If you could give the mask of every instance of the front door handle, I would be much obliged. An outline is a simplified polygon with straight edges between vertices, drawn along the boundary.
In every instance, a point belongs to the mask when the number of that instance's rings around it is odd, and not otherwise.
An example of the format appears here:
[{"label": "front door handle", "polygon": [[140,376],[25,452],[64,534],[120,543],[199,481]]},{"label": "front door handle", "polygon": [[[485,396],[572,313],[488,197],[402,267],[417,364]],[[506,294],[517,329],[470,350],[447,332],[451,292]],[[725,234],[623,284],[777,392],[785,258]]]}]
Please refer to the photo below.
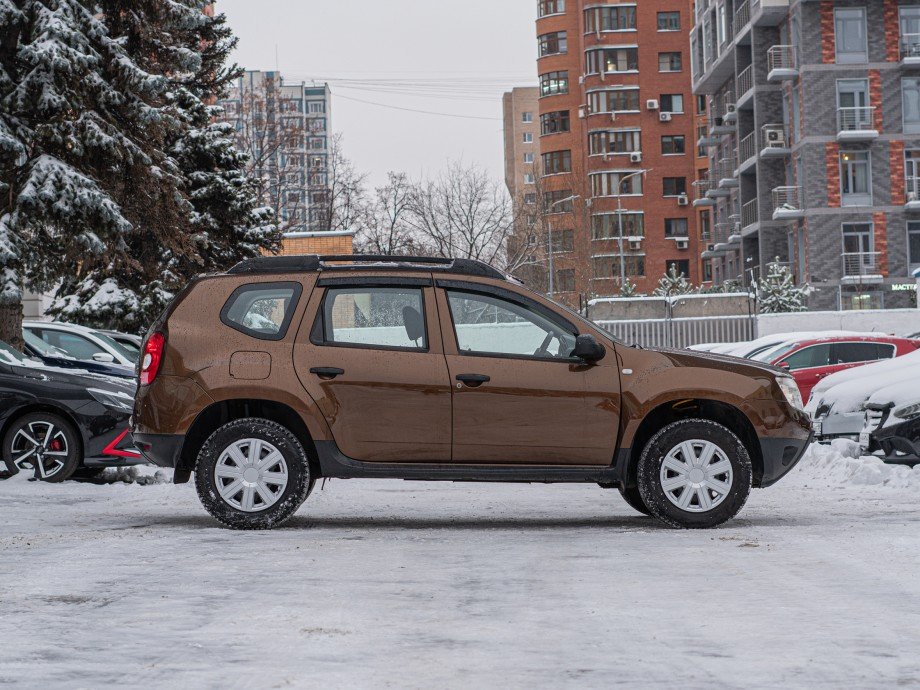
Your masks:
[{"label": "front door handle", "polygon": [[323,378],[334,378],[345,373],[343,369],[335,367],[312,367],[309,372]]},{"label": "front door handle", "polygon": [[476,374],[459,374],[455,377],[457,381],[459,381],[471,387],[477,387],[486,382],[490,381],[490,377],[488,375]]}]

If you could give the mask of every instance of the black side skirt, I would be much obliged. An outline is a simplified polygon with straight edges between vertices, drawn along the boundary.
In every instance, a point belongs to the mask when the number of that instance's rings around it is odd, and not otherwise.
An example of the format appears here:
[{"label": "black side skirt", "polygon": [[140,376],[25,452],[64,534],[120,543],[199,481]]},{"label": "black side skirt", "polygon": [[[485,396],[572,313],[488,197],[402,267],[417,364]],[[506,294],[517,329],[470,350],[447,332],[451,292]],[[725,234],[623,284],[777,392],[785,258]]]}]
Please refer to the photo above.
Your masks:
[{"label": "black side skirt", "polygon": [[596,483],[601,482],[619,484],[619,473],[614,466],[538,466],[516,465],[469,465],[434,463],[383,463],[357,461],[342,454],[334,441],[315,442],[323,478],[386,478],[428,481],[513,482],[536,483]]}]

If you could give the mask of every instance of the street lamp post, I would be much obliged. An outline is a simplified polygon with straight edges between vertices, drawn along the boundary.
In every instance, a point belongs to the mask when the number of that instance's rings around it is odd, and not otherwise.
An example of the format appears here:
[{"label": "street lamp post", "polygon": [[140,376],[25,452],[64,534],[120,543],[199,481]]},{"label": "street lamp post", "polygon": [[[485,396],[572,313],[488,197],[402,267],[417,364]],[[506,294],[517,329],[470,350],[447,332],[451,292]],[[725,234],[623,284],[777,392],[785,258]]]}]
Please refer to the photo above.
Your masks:
[{"label": "street lamp post", "polygon": [[620,290],[622,291],[625,281],[625,261],[623,245],[623,224],[622,217],[621,196],[624,182],[629,179],[638,175],[644,175],[652,169],[642,169],[629,174],[621,178],[618,183],[616,196],[617,202],[618,234],[618,244],[620,271]]},{"label": "street lamp post", "polygon": [[[552,229],[549,222],[547,222],[548,262],[549,277],[548,296],[552,298],[554,291],[554,271],[553,258],[552,235],[551,236]],[[576,194],[554,202],[550,206],[550,213],[554,212],[553,210],[557,205],[573,201],[582,197]]]}]

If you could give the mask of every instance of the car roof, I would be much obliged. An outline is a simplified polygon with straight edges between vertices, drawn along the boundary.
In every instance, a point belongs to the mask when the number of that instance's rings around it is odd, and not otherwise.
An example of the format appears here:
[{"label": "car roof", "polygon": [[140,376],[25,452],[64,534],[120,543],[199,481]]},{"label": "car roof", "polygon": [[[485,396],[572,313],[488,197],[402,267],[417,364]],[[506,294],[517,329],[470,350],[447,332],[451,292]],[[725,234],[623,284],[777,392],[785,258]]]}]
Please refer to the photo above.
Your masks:
[{"label": "car roof", "polygon": [[884,335],[875,336],[861,335],[856,335],[852,336],[836,336],[816,338],[811,338],[799,340],[788,340],[787,343],[799,346],[827,343],[850,342],[885,342],[883,343],[909,341],[909,339],[894,336]]},{"label": "car roof", "polygon": [[57,328],[63,330],[70,330],[82,333],[92,333],[98,330],[81,325],[54,321],[46,321],[24,320],[23,323],[23,327],[50,328]]},{"label": "car roof", "polygon": [[306,255],[295,255],[257,257],[243,260],[228,270],[226,275],[284,273],[358,271],[365,272],[421,270],[440,273],[489,278],[505,281],[519,281],[488,264],[475,259],[420,256],[403,256],[364,254],[342,255]]}]

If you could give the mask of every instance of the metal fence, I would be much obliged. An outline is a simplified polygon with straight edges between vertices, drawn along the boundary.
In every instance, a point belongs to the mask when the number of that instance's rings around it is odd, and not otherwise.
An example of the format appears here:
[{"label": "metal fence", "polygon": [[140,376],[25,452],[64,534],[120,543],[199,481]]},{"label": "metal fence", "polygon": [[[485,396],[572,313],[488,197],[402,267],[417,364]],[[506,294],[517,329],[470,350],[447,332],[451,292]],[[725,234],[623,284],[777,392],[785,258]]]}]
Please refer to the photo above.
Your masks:
[{"label": "metal fence", "polygon": [[599,326],[624,342],[650,347],[661,347],[682,348],[702,343],[747,341],[755,338],[755,320],[753,316],[720,316],[718,317],[699,317],[633,320],[597,321]]}]

